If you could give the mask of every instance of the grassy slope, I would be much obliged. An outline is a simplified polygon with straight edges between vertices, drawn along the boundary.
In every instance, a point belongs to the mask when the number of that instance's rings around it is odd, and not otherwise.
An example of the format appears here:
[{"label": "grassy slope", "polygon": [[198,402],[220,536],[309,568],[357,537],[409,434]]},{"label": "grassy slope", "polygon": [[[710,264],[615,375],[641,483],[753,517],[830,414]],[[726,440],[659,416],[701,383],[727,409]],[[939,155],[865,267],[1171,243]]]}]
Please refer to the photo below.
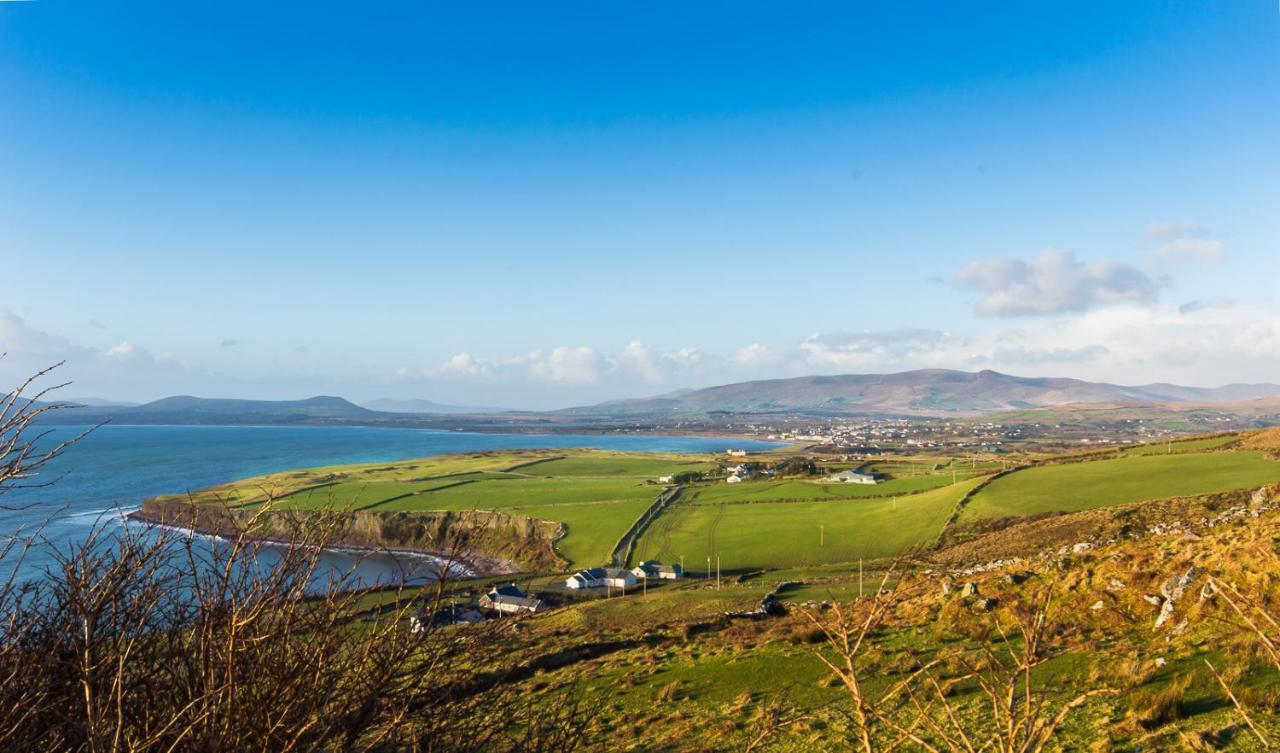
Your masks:
[{"label": "grassy slope", "polygon": [[963,515],[964,520],[1080,510],[1168,497],[1204,494],[1258,486],[1280,479],[1280,463],[1269,460],[1260,452],[1225,451],[1199,454],[1137,456],[1089,462],[1040,466],[1012,473],[989,484],[968,503]]},{"label": "grassy slope", "polygon": [[[722,569],[793,567],[892,556],[934,539],[959,498],[979,482],[975,479],[922,493],[892,498],[859,499],[819,502],[758,502],[743,504],[708,504],[704,502],[677,502],[642,537],[637,547],[637,557],[673,561],[684,555],[688,567],[695,571],[706,566],[706,556],[720,556]],[[824,544],[820,546],[820,526],[825,526]]]}]

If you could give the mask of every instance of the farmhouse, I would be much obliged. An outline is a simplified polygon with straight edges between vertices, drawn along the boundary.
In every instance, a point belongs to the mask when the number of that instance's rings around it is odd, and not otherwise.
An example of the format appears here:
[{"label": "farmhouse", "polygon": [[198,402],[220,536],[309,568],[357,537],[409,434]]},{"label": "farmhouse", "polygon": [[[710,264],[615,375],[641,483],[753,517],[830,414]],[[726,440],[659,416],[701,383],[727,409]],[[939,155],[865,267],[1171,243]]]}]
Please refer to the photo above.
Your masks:
[{"label": "farmhouse", "polygon": [[634,573],[630,570],[623,568],[605,568],[606,575],[604,579],[604,585],[611,588],[626,588],[635,585],[638,581]]},{"label": "farmhouse", "polygon": [[747,455],[747,451],[744,449],[730,449],[726,451],[727,455],[731,457],[744,457]]},{"label": "farmhouse", "polygon": [[480,598],[479,603],[480,608],[496,611],[503,614],[513,614],[525,611],[532,612],[538,612],[543,606],[543,601],[528,596],[512,583],[504,586],[496,587]]},{"label": "farmhouse", "polygon": [[595,588],[603,586],[606,575],[606,569],[598,567],[581,570],[568,577],[565,582],[566,588],[575,589]]},{"label": "farmhouse", "polygon": [[627,588],[636,584],[637,580],[633,572],[624,568],[606,568],[598,567],[579,571],[568,577],[565,582],[566,588],[575,589],[581,589],[607,587],[614,588]]},{"label": "farmhouse", "polygon": [[726,483],[733,484],[740,483],[744,480],[739,476],[735,474],[730,476],[726,479]]},{"label": "farmhouse", "polygon": [[678,564],[665,565],[655,561],[643,561],[630,571],[638,578],[651,579],[676,580],[683,577],[683,568]]},{"label": "farmhouse", "polygon": [[875,484],[879,482],[874,475],[866,474],[851,470],[846,470],[838,473],[826,476],[823,481],[833,483],[842,483]]}]

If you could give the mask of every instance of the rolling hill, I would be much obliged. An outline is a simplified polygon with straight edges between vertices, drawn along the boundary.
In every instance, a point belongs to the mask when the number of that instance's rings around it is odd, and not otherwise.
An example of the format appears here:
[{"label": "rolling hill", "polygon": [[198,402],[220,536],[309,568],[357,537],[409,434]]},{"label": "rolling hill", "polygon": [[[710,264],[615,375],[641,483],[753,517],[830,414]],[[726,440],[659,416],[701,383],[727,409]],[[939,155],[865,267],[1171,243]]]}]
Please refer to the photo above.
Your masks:
[{"label": "rolling hill", "polygon": [[684,390],[651,398],[613,401],[565,411],[572,414],[619,416],[723,412],[746,413],[788,412],[941,415],[973,415],[1068,405],[1101,403],[1234,402],[1280,395],[1280,384],[1236,384],[1215,388],[1188,387],[1166,384],[1127,386],[1065,378],[1024,378],[991,371],[970,372],[931,369],[888,374],[813,376],[746,382],[694,390]]}]

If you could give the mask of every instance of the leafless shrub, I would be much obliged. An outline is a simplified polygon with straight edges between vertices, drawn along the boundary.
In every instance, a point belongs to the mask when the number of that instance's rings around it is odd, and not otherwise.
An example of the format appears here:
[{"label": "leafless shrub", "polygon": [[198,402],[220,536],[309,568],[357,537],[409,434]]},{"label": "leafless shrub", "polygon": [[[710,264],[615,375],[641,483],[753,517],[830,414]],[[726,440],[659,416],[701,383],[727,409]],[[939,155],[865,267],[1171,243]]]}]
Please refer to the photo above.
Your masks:
[{"label": "leafless shrub", "polygon": [[[0,585],[0,750],[152,753],[188,751],[393,752],[444,751],[572,751],[588,745],[590,709],[572,692],[529,693],[507,680],[520,670],[519,653],[505,650],[519,621],[505,620],[469,626],[440,626],[432,619],[442,607],[453,557],[444,557],[435,588],[370,592],[357,580],[355,568],[336,573],[322,566],[322,551],[342,525],[342,515],[321,513],[304,519],[285,545],[264,541],[255,529],[272,506],[269,501],[239,529],[215,539],[149,526],[99,525],[81,544],[54,552],[55,564],[46,577],[20,582],[14,574]],[[4,402],[5,447],[0,479],[9,489],[24,483],[68,442],[40,451],[22,436],[42,407],[17,402],[21,389]],[[10,537],[0,548],[0,565],[12,573],[32,541]]]},{"label": "leafless shrub", "polygon": [[[873,699],[866,690],[866,680],[877,668],[869,660],[871,639],[886,626],[904,584],[890,591],[882,583],[876,594],[846,606],[833,606],[830,615],[808,612],[809,619],[824,631],[828,643],[814,653],[843,684],[851,704],[850,718],[854,736],[848,746],[863,753],[878,753],[908,749],[944,753],[995,751],[1002,753],[1040,753],[1046,749],[1072,711],[1097,694],[1115,692],[1105,687],[1083,693],[1059,703],[1037,686],[1032,671],[1050,657],[1047,645],[1049,589],[1023,602],[986,616],[996,639],[975,649],[942,653],[927,662],[913,662],[911,671]],[[954,692],[959,682],[976,684],[979,703],[974,707],[962,707]],[[958,674],[946,678],[942,671],[950,666]]]},{"label": "leafless shrub", "polygon": [[[61,366],[62,361],[33,375],[17,388],[0,398],[0,498],[12,490],[45,486],[55,482],[56,478],[38,481],[34,480],[40,469],[93,429],[89,430],[55,443],[45,442],[51,430],[32,431],[33,426],[41,416],[75,406],[57,402],[45,402],[50,394],[69,383],[62,383],[38,387],[39,382]],[[14,509],[13,507],[0,505],[0,509]],[[6,354],[0,353],[1,360]]]}]

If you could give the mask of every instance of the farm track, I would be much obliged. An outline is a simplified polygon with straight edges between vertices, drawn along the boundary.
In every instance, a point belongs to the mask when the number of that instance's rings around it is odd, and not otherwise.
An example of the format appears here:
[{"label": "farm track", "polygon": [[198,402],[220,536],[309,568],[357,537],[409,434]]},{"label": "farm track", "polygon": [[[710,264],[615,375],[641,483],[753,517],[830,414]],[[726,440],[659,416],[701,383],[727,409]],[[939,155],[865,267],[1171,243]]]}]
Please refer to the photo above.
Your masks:
[{"label": "farm track", "polygon": [[716,540],[715,539],[717,530],[725,515],[726,511],[725,503],[721,503],[714,518],[711,523],[708,530],[708,556],[714,556]]}]

